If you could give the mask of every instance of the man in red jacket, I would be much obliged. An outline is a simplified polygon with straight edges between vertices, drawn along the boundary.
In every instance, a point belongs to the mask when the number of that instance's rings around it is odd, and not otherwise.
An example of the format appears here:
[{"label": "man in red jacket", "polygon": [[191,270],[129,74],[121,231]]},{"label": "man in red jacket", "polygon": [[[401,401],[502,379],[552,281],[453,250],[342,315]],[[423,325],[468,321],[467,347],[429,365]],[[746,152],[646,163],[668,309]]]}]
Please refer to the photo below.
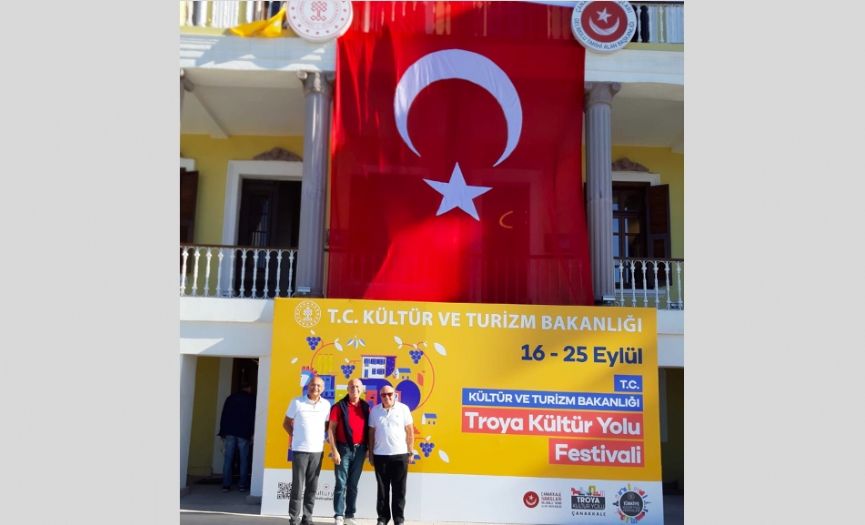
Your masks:
[{"label": "man in red jacket", "polygon": [[333,499],[335,525],[355,525],[354,516],[356,510],[357,488],[367,450],[367,428],[370,410],[368,403],[361,398],[363,383],[356,377],[348,382],[348,393],[339,402],[335,403],[330,413],[330,424],[328,430],[328,441],[332,449],[336,480]]}]

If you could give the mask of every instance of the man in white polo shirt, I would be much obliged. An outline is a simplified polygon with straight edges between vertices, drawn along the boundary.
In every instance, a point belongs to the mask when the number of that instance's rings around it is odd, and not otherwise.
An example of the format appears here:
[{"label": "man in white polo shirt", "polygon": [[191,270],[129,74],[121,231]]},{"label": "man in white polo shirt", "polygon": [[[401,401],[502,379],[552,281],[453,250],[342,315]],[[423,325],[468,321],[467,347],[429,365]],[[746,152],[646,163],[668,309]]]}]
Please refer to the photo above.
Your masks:
[{"label": "man in white polo shirt", "polygon": [[[321,465],[331,403],[321,397],[324,387],[323,379],[315,375],[307,385],[307,396],[301,396],[293,400],[287,409],[283,425],[289,436],[289,448],[292,452],[292,483],[289,504],[290,525],[313,525],[312,517]],[[301,497],[303,500],[301,515]]]},{"label": "man in white polo shirt", "polygon": [[[408,406],[396,400],[394,387],[387,385],[379,390],[380,403],[372,408],[369,419],[369,458],[374,467],[377,486],[377,525],[386,525],[392,516],[395,525],[403,524],[408,463],[414,463],[414,454],[413,445],[414,439],[412,414]],[[391,488],[393,490],[392,501],[390,495]]]}]

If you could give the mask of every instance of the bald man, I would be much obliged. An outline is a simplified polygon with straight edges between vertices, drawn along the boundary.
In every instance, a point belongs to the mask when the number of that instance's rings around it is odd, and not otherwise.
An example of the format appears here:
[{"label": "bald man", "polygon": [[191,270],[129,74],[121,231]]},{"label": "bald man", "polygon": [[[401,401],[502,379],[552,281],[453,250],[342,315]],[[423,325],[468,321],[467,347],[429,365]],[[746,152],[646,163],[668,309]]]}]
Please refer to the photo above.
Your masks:
[{"label": "bald man", "polygon": [[387,525],[388,521],[392,518],[395,525],[401,525],[404,521],[405,497],[408,465],[415,462],[413,446],[414,439],[412,414],[408,406],[396,400],[394,387],[386,385],[379,390],[380,403],[371,410],[369,422],[369,458],[374,467],[377,485],[377,525]]}]

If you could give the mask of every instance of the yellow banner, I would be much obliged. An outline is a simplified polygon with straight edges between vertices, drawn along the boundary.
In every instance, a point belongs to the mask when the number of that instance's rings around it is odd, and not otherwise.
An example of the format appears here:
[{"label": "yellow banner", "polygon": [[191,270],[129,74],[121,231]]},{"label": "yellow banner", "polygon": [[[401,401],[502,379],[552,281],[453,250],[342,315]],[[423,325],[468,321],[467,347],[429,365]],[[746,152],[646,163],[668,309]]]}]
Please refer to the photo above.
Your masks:
[{"label": "yellow banner", "polygon": [[264,37],[269,38],[282,36],[288,33],[282,28],[286,10],[284,5],[275,15],[267,19],[241,24],[227,29],[227,33],[231,35],[245,37]]},{"label": "yellow banner", "polygon": [[396,388],[399,399],[411,408],[415,426],[417,461],[411,472],[610,480],[659,481],[661,477],[655,309],[632,308],[432,303],[327,299],[276,299],[265,459],[265,469],[288,468],[287,436],[281,426],[289,400],[303,394],[303,386],[314,372],[325,379],[325,397],[333,401],[345,396],[348,379],[360,377],[366,386],[365,399],[376,404],[378,389],[386,383]]}]

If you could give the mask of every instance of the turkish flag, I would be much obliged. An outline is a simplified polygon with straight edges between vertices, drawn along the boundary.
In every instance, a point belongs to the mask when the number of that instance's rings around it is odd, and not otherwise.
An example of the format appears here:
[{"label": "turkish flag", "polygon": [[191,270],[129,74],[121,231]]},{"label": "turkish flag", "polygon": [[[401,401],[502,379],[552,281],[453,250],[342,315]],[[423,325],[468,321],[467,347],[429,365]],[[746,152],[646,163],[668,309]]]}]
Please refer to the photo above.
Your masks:
[{"label": "turkish flag", "polygon": [[327,292],[329,297],[522,304],[593,304],[581,172],[581,139],[583,116],[584,50],[570,33],[571,8],[518,2],[355,2],[352,27],[338,40],[332,156],[329,254]]}]

